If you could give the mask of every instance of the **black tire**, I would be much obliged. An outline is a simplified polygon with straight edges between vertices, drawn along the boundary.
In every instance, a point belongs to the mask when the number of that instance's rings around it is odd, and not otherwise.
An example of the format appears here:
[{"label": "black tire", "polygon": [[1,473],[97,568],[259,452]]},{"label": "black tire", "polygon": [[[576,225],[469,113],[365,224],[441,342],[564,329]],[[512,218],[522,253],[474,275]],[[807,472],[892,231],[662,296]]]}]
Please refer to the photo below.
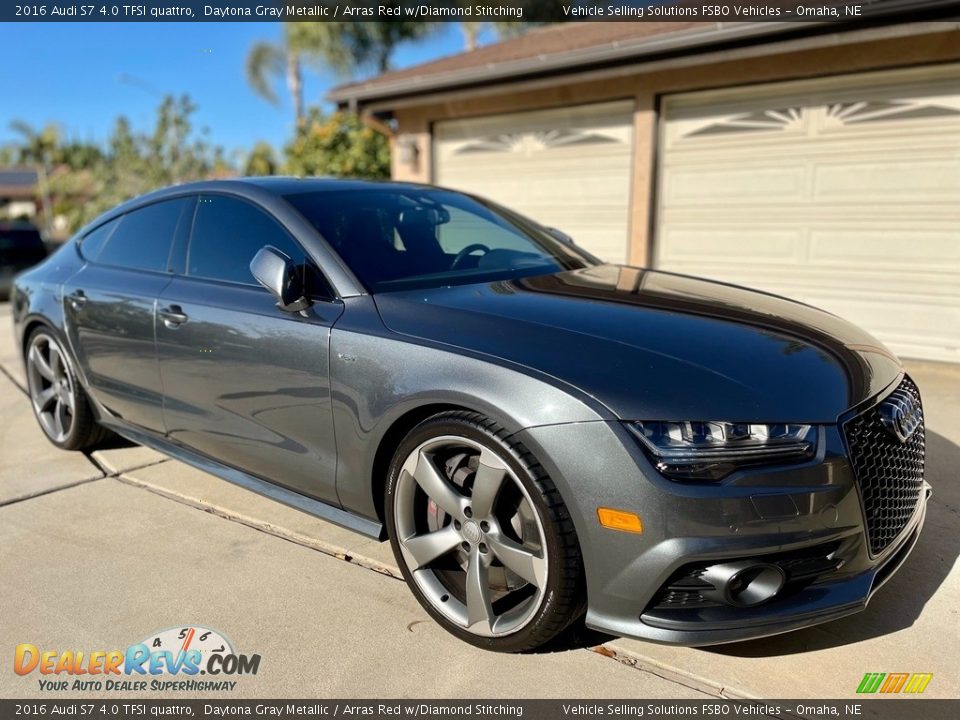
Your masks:
[{"label": "black tire", "polygon": [[[28,380],[28,390],[34,415],[44,434],[51,443],[64,450],[89,450],[95,448],[114,434],[98,424],[86,393],[75,372],[69,354],[54,333],[46,327],[38,327],[30,335],[25,346],[24,356]],[[32,368],[31,349],[39,349],[45,346],[54,348],[62,359],[62,373],[73,399],[73,408],[69,414],[71,419],[69,426],[63,433],[56,433],[42,417],[38,405],[38,395],[50,386],[43,387],[44,383],[50,382]]]},{"label": "black tire", "polygon": [[[581,555],[577,535],[563,500],[547,473],[532,454],[495,423],[479,414],[461,411],[451,411],[432,416],[415,427],[399,445],[392,460],[385,489],[385,512],[387,529],[393,551],[407,584],[424,609],[445,629],[466,642],[484,649],[502,652],[520,652],[534,649],[550,641],[583,615],[586,603]],[[492,636],[479,635],[445,616],[416,582],[404,556],[398,534],[398,504],[412,497],[409,492],[397,493],[405,462],[410,462],[411,454],[438,439],[442,442],[451,437],[463,438],[493,452],[512,474],[509,478],[522,486],[524,509],[527,513],[531,504],[539,520],[540,545],[546,570],[542,588],[529,583],[539,599],[539,606],[530,606],[528,621],[516,630]],[[497,498],[503,497],[503,490],[497,490]],[[489,551],[495,554],[492,542]],[[424,492],[423,499],[431,500]],[[496,625],[491,620],[489,629]]]}]

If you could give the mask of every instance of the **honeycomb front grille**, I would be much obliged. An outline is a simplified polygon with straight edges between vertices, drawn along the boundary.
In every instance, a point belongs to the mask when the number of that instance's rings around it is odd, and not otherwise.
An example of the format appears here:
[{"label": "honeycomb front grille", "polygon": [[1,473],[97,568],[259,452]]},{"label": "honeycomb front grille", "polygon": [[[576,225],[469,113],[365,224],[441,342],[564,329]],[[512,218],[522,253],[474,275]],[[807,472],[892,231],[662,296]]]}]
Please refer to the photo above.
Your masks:
[{"label": "honeycomb front grille", "polygon": [[846,422],[843,427],[852,465],[861,493],[871,554],[875,556],[880,553],[901,534],[915,511],[922,492],[925,454],[925,437],[920,394],[915,384],[909,378],[905,377],[895,392],[907,393],[920,410],[920,425],[904,443],[884,425],[880,411],[883,401]]}]

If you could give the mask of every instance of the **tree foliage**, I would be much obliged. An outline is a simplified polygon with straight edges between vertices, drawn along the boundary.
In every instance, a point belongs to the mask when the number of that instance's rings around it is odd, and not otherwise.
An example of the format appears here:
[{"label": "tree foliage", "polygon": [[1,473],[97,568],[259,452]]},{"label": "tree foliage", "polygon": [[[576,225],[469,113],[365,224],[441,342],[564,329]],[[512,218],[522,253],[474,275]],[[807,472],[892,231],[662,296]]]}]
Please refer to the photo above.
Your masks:
[{"label": "tree foliage", "polygon": [[381,179],[390,177],[390,164],[389,143],[384,135],[364,125],[356,114],[338,112],[326,117],[315,107],[310,111],[307,121],[298,131],[294,139],[285,148],[285,171],[291,174],[303,176],[327,176]]},{"label": "tree foliage", "polygon": [[304,48],[313,58],[320,60],[340,75],[347,76],[357,71],[370,70],[383,73],[390,69],[390,61],[397,46],[404,42],[421,40],[436,30],[440,23],[396,20],[379,22],[362,22],[340,21],[317,23],[292,23],[295,28],[291,30],[300,47]]},{"label": "tree foliage", "polygon": [[[243,172],[248,175],[269,175],[281,171],[299,175],[325,175],[379,179],[390,176],[390,149],[387,137],[363,123],[357,115],[343,112],[326,115],[316,107],[306,111],[302,95],[304,69],[329,70],[346,77],[364,71],[385,72],[396,49],[402,43],[422,39],[437,29],[440,23],[397,21],[377,22],[284,23],[282,40],[275,43],[256,43],[250,50],[245,64],[248,81],[255,92],[271,102],[278,102],[277,81],[284,81],[293,100],[296,123],[293,139],[284,147],[280,159],[268,143],[257,143],[245,157],[240,153]],[[144,131],[133,127],[127,117],[118,117],[106,142],[99,144],[63,140],[58,125],[52,124],[38,129],[18,120],[11,125],[19,140],[0,149],[0,164],[18,164],[38,167],[42,172],[44,222],[49,225],[52,216],[63,218],[71,232],[105,210],[125,200],[157,188],[186,181],[235,174],[221,148],[208,142],[205,131],[196,131],[192,120],[196,107],[188,96],[166,96],[158,108],[154,126]],[[516,30],[500,23],[491,26],[499,34]],[[384,0],[397,6],[405,0]]]},{"label": "tree foliage", "polygon": [[272,103],[279,104],[279,98],[275,90],[277,81],[283,77],[292,102],[296,124],[300,127],[304,123],[303,76],[305,67],[315,71],[332,70],[335,74],[345,77],[366,69],[382,72],[388,70],[393,52],[400,43],[422,39],[437,28],[438,23],[398,21],[369,22],[332,21],[328,22],[293,22],[283,24],[283,37],[278,43],[260,42],[253,45],[247,55],[246,72],[248,82],[255,93]]},{"label": "tree foliage", "polygon": [[298,125],[303,121],[303,89],[302,68],[305,54],[309,52],[299,41],[293,27],[296,24],[285,24],[283,39],[280,43],[257,42],[249,51],[246,62],[246,73],[248,82],[256,93],[273,104],[279,104],[279,99],[274,88],[277,79],[283,77],[292,100],[295,120]]},{"label": "tree foliage", "polygon": [[278,169],[276,157],[272,146],[268,143],[264,141],[257,142],[252,150],[246,158],[243,171],[243,176],[267,176],[276,174]]},{"label": "tree foliage", "polygon": [[20,138],[13,148],[13,155],[17,164],[25,166],[48,165],[57,161],[61,137],[60,129],[55,123],[50,123],[38,130],[23,120],[13,120],[8,127]]},{"label": "tree foliage", "polygon": [[544,22],[536,21],[529,22],[523,21],[493,21],[487,22],[465,21],[460,23],[461,31],[464,38],[464,49],[468,52],[477,48],[480,34],[488,29],[494,33],[498,41],[524,34],[528,30],[533,27],[545,24]]},{"label": "tree foliage", "polygon": [[147,131],[136,131],[125,117],[118,117],[111,133],[103,147],[75,142],[62,144],[58,142],[46,150],[52,160],[49,184],[53,215],[65,218],[68,230],[73,231],[100,213],[127,199],[164,186],[231,173],[221,148],[210,144],[201,133],[195,132],[191,118],[197,108],[187,96],[176,98],[168,96],[160,103],[153,128]]}]

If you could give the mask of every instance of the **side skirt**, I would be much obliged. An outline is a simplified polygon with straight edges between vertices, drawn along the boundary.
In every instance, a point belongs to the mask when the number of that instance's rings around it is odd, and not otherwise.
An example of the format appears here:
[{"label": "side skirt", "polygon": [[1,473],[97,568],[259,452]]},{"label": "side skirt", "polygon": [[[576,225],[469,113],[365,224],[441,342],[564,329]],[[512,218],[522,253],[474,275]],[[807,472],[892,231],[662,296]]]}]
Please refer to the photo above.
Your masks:
[{"label": "side skirt", "polygon": [[203,455],[166,441],[158,436],[101,418],[101,423],[116,433],[137,444],[143,445],[248,490],[316,517],[377,540],[384,540],[384,529],[382,524],[306,496],[213,460]]}]

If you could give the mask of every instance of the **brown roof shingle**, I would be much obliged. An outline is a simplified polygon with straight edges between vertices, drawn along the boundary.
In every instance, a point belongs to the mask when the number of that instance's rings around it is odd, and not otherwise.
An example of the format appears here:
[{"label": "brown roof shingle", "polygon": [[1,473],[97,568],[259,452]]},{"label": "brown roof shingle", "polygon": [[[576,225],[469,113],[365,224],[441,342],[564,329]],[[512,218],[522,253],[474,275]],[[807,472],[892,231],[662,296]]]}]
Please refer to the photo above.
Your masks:
[{"label": "brown roof shingle", "polygon": [[637,43],[650,38],[689,30],[698,27],[702,29],[711,24],[691,22],[570,22],[555,24],[534,29],[519,37],[480,47],[474,50],[444,57],[407,68],[381,74],[368,80],[341,85],[331,91],[330,98],[339,99],[359,90],[365,91],[391,85],[398,81],[437,76],[470,69],[492,68],[516,61],[537,58],[546,59],[553,55],[566,54],[578,50]]}]

